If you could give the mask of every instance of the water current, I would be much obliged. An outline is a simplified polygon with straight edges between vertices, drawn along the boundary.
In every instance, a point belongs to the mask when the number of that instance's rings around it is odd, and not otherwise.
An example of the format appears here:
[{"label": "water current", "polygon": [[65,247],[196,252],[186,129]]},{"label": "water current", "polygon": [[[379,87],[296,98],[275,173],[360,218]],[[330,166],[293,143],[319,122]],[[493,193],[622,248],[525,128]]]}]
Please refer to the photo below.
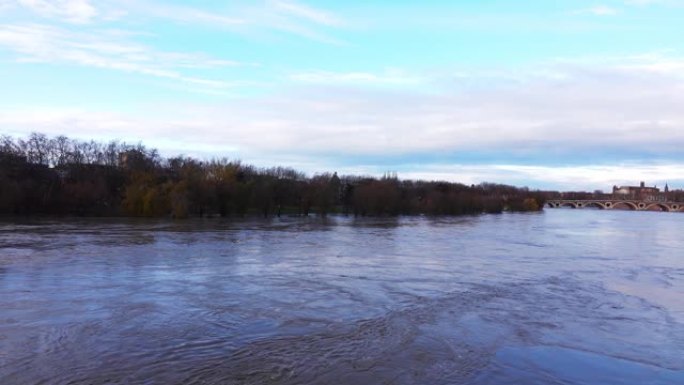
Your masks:
[{"label": "water current", "polygon": [[164,221],[111,219],[9,220],[0,221],[0,385],[183,384],[488,384],[684,384],[684,215],[667,213],[548,209],[543,213],[454,217],[354,218],[350,217]]}]

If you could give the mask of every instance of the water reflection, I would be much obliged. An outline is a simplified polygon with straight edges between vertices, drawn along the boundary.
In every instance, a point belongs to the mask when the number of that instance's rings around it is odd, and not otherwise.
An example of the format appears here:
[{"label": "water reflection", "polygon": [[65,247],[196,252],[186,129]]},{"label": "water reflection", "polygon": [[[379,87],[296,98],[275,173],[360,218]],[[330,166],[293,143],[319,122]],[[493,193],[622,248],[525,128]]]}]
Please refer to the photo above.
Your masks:
[{"label": "water reflection", "polygon": [[90,220],[0,222],[0,384],[147,384],[327,384],[387,383],[392,384],[498,384],[503,383],[640,384],[649,378],[655,384],[684,382],[684,262],[677,251],[684,249],[684,241],[678,234],[679,216],[644,212],[550,210],[542,215],[496,215],[450,218],[283,218],[277,219],[160,221]]}]

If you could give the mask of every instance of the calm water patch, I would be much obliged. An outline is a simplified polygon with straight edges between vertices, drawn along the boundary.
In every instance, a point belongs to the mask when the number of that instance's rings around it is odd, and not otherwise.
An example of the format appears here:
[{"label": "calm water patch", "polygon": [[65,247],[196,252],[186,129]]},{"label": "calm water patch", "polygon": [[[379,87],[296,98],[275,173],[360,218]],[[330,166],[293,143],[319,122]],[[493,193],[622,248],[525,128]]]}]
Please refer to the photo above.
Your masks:
[{"label": "calm water patch", "polygon": [[574,384],[684,384],[684,240],[681,214],[580,210],[549,210],[541,214],[513,214],[450,218],[401,218],[359,219],[340,217],[317,219],[146,221],[114,220],[61,220],[7,221],[0,223],[0,384]]}]

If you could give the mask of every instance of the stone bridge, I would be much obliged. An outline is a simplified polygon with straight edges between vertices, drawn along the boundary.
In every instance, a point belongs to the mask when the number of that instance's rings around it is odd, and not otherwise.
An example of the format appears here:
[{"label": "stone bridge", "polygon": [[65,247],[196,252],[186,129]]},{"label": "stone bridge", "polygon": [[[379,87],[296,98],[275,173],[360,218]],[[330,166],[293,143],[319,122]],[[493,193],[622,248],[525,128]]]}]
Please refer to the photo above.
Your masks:
[{"label": "stone bridge", "polygon": [[594,208],[611,210],[614,209],[642,211],[684,212],[684,203],[678,202],[661,202],[653,201],[631,200],[600,200],[550,200],[546,202],[546,206],[553,208],[569,207],[572,208]]}]

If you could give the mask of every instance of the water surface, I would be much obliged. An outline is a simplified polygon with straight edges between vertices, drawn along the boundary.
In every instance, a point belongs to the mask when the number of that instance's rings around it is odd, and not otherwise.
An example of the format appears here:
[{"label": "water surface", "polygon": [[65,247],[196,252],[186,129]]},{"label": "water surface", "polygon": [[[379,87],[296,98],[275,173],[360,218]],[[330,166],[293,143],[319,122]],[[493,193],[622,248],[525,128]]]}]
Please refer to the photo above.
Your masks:
[{"label": "water surface", "polygon": [[0,224],[0,384],[538,384],[684,384],[684,216],[680,214],[581,210],[548,210],[542,214],[514,214],[451,218],[317,219],[146,221],[114,220],[56,220],[6,221]]}]

